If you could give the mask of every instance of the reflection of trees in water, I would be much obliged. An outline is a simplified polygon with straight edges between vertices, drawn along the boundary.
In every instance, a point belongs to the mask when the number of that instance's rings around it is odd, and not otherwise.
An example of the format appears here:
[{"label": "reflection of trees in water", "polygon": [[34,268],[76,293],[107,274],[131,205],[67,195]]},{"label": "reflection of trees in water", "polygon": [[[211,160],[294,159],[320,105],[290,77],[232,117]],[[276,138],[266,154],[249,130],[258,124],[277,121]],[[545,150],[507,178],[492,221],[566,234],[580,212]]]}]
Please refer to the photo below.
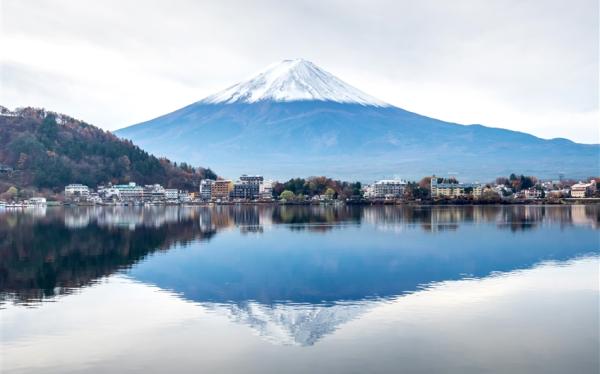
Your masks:
[{"label": "reflection of trees in water", "polygon": [[297,231],[326,232],[336,228],[340,228],[342,223],[350,223],[359,224],[361,219],[361,209],[354,206],[339,206],[335,207],[329,206],[315,206],[277,206],[273,208],[270,216],[273,224],[286,224],[290,230]]},{"label": "reflection of trees in water", "polygon": [[21,300],[31,300],[68,292],[73,288],[80,287],[134,264],[155,251],[166,250],[177,244],[185,245],[195,240],[209,239],[220,230],[237,228],[243,233],[263,233],[264,227],[272,225],[284,225],[292,230],[307,230],[315,232],[325,232],[334,228],[343,228],[345,223],[375,225],[379,228],[392,230],[415,226],[430,233],[458,229],[461,224],[488,223],[515,231],[533,229],[546,222],[562,225],[587,225],[597,228],[600,221],[600,208],[596,206],[454,206],[431,207],[389,206],[305,206],[242,205],[191,208],[179,207],[99,207],[58,209],[49,208],[43,213],[0,213],[0,291],[16,294]]},{"label": "reflection of trees in water", "polygon": [[[150,225],[141,225],[131,229],[130,225],[101,225],[106,222],[101,218],[90,219],[86,226],[69,227],[70,214],[74,212],[76,217],[87,214],[82,211],[74,210],[51,209],[45,217],[36,217],[26,214],[9,214],[0,216],[0,291],[14,294],[17,299],[24,300],[38,299],[68,292],[74,288],[84,286],[98,279],[130,266],[155,251],[166,250],[177,244],[185,245],[196,239],[209,239],[216,231],[201,231],[194,215],[179,214],[177,219],[166,219],[161,226],[154,226],[154,220],[147,221]],[[167,215],[173,214],[173,210],[162,212]],[[101,212],[101,217],[108,212]]]}]

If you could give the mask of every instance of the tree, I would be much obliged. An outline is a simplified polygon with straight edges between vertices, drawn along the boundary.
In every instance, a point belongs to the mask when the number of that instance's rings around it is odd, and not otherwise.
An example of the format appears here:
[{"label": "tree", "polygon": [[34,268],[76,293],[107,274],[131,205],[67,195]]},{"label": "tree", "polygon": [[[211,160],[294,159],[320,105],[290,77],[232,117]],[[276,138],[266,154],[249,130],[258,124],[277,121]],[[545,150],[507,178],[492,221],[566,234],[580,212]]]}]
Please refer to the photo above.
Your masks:
[{"label": "tree", "polygon": [[288,201],[292,200],[295,198],[295,194],[291,191],[289,190],[285,190],[280,194],[280,198],[285,200]]},{"label": "tree", "polygon": [[359,196],[362,198],[363,195],[362,186],[361,182],[356,182],[351,184],[352,192],[352,196]]},{"label": "tree", "polygon": [[504,177],[498,177],[495,182],[496,182],[497,185],[509,185],[509,179]]},{"label": "tree", "polygon": [[6,196],[7,199],[14,200],[18,195],[18,189],[14,186],[12,186],[8,188],[8,190],[2,195]]},{"label": "tree", "polygon": [[336,193],[335,190],[330,187],[328,187],[325,192],[327,199],[332,199]]},{"label": "tree", "polygon": [[429,190],[431,187],[431,177],[428,176],[423,178],[419,181],[418,185],[420,188],[427,189]]}]

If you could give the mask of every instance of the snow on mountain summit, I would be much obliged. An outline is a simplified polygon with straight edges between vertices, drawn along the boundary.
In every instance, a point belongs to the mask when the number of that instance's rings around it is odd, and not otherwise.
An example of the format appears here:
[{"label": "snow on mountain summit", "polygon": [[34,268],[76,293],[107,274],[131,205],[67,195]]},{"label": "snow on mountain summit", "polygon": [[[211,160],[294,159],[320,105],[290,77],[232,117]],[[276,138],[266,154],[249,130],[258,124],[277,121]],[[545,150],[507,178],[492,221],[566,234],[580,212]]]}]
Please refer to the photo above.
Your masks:
[{"label": "snow on mountain summit", "polygon": [[353,87],[320,68],[311,62],[303,59],[296,59],[292,60],[285,60],[270,66],[252,78],[237,84],[204,99],[200,103],[212,104],[223,103],[251,103],[269,100],[283,102],[316,100],[377,106],[387,106],[389,105]]}]

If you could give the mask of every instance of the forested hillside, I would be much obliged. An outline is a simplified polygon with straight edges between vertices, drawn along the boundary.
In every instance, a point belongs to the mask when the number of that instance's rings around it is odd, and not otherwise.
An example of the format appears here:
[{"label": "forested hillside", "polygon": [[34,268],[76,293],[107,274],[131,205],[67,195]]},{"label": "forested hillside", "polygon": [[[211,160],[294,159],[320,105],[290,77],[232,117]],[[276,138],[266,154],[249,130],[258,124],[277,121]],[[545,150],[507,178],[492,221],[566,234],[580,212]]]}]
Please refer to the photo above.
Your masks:
[{"label": "forested hillside", "polygon": [[192,167],[186,164],[177,165],[166,159],[161,159],[149,154],[131,142],[120,139],[111,133],[70,117],[36,108],[22,108],[12,112],[0,106],[0,165],[5,170],[0,175],[0,194],[12,185],[18,188],[43,189],[58,192],[68,183],[82,183],[93,187],[103,183],[120,183],[134,181],[140,184],[160,183],[166,187],[193,190],[197,188],[199,180],[206,177],[216,177],[210,169]]}]

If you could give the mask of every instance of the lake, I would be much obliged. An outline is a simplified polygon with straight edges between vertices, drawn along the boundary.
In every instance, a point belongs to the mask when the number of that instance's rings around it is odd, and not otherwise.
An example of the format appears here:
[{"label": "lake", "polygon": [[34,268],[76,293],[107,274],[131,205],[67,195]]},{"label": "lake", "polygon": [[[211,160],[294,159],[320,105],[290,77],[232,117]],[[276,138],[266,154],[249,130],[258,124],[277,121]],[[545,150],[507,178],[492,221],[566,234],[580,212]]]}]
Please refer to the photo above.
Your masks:
[{"label": "lake", "polygon": [[18,212],[0,211],[0,270],[1,372],[6,373],[134,372],[153,373],[483,373],[599,373],[599,320],[600,206],[465,206],[461,207],[341,206],[87,207],[34,209]]}]

